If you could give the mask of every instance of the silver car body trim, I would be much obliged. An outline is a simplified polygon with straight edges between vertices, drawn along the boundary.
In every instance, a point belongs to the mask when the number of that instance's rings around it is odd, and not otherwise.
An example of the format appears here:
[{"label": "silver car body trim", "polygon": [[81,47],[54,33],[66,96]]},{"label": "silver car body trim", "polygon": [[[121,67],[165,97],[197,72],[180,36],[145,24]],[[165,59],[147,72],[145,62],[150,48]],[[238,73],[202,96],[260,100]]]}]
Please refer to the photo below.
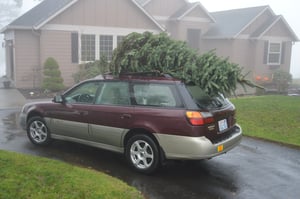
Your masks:
[{"label": "silver car body trim", "polygon": [[[225,153],[230,150],[236,146],[241,142],[242,136],[242,129],[238,126],[240,128],[240,132],[234,134],[229,138],[223,141],[216,144],[213,144],[210,140],[205,137],[194,137],[180,136],[161,134],[155,134],[159,142],[165,153],[167,159],[205,159],[214,157]],[[222,151],[218,152],[218,147],[222,146]]]},{"label": "silver car body trim", "polygon": [[120,128],[111,127],[98,125],[90,124],[89,126],[89,130],[91,137],[94,142],[99,142],[118,147],[123,147],[123,139],[129,130]]},{"label": "silver car body trim", "polygon": [[63,120],[50,118],[45,118],[46,123],[51,133],[51,138],[61,140],[74,142],[83,144],[116,152],[123,153],[124,151],[123,145],[123,141],[122,141],[128,130],[119,128],[90,124]]},{"label": "silver car body trim", "polygon": [[48,118],[44,118],[48,127],[50,130],[50,132],[56,133],[60,135],[70,137],[74,137],[80,139],[89,139],[88,124],[86,123],[77,122],[64,120],[58,119]]},{"label": "silver car body trim", "polygon": [[[234,134],[229,138],[223,141],[216,144],[213,144],[210,140],[205,137],[196,137],[180,136],[165,134],[153,134],[157,139],[161,148],[164,150],[167,159],[205,159],[214,157],[223,154],[230,150],[236,146],[241,142],[242,136],[242,132],[241,128],[237,125],[239,127],[240,131]],[[51,130],[57,128],[50,128],[51,132],[51,137],[55,139],[69,141],[83,144],[120,153],[124,153],[124,148],[123,141],[126,134],[129,130],[128,129],[124,129],[112,127],[97,125],[74,122],[69,123],[62,120],[58,123],[64,124],[68,124],[67,127],[71,124],[83,128],[88,128],[82,131],[85,132],[88,139],[83,138],[86,136],[75,137],[68,133],[67,135],[63,133],[61,134],[56,134],[62,132],[53,131]],[[52,119],[47,118],[46,121],[49,126],[53,125]],[[218,152],[218,147],[222,145],[222,151]],[[75,129],[63,129],[69,131]]]},{"label": "silver car body trim", "polygon": [[118,147],[101,143],[97,142],[90,141],[86,140],[79,139],[67,136],[64,136],[55,134],[51,134],[51,138],[65,141],[69,141],[78,143],[94,147],[104,149],[111,151],[117,152],[120,153],[124,153],[124,148],[120,147]]}]

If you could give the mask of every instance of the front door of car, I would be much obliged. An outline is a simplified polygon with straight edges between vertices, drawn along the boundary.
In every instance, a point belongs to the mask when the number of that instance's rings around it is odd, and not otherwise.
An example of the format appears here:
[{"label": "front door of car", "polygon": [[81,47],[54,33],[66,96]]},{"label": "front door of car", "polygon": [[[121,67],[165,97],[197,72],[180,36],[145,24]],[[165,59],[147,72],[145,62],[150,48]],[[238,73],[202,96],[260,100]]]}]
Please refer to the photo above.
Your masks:
[{"label": "front door of car", "polygon": [[59,103],[48,113],[48,117],[51,118],[50,125],[49,127],[52,133],[54,134],[80,139],[85,139],[85,140],[89,139],[88,116],[90,109],[93,109],[94,105],[95,97],[99,88],[101,87],[101,83],[96,81],[87,82],[80,85],[74,88],[68,92],[63,96],[64,100],[64,103]]},{"label": "front door of car", "polygon": [[121,141],[123,136],[128,130],[132,120],[133,120],[133,109],[130,101],[129,86],[128,82],[111,81],[104,83],[98,96],[95,101],[95,105],[94,109],[89,111],[89,116],[90,130],[92,141],[104,144],[108,146],[119,147],[122,145]]}]

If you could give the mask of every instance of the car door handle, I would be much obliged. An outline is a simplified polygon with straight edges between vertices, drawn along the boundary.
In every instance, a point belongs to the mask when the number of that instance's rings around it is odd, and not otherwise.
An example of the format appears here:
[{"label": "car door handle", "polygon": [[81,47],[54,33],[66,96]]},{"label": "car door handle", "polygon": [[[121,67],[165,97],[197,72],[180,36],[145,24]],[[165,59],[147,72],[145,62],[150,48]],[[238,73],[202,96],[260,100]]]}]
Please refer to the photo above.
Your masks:
[{"label": "car door handle", "polygon": [[83,116],[87,116],[88,115],[88,111],[80,111],[80,115]]},{"label": "car door handle", "polygon": [[132,116],[129,114],[123,114],[122,116],[121,114],[121,119],[130,119]]}]

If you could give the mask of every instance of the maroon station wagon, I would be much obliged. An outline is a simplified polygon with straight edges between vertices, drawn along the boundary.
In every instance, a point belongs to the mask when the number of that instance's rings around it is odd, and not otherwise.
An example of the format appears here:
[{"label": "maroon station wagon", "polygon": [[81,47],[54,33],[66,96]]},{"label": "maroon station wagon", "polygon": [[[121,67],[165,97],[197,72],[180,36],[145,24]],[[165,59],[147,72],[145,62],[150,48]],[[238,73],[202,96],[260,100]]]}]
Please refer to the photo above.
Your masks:
[{"label": "maroon station wagon", "polygon": [[81,82],[61,95],[55,97],[52,102],[44,102],[25,104],[21,112],[21,125],[26,131],[31,142],[36,145],[47,145],[54,139],[75,142],[124,154],[129,164],[136,170],[143,173],[153,173],[165,159],[191,160],[206,159],[225,153],[239,144],[242,137],[242,130],[236,122],[234,105],[227,99],[220,95],[212,98],[206,95],[199,87],[192,84],[186,84],[168,75],[157,75],[150,73],[133,73],[114,78],[106,76]]}]

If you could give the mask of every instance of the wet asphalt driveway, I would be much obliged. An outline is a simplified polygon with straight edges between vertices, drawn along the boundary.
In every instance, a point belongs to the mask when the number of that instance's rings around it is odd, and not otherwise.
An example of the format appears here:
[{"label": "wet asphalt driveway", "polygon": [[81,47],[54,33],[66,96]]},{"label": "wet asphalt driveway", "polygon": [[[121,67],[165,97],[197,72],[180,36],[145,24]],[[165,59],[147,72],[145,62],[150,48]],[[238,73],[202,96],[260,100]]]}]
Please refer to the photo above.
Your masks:
[{"label": "wet asphalt driveway", "polygon": [[225,198],[258,199],[296,199],[300,197],[300,150],[290,148],[266,142],[254,140],[249,138],[244,138],[241,144],[229,153],[210,160],[197,161],[193,162],[170,162],[157,173],[152,176],[147,176],[136,173],[127,167],[125,160],[121,155],[94,148],[72,143],[57,141],[48,147],[37,147],[32,145],[27,138],[25,132],[21,130],[18,124],[18,109],[12,109],[10,110],[0,110],[0,149],[15,151],[30,154],[61,160],[69,163],[102,171],[118,178],[137,188],[149,199],[203,199],[221,199]]}]

